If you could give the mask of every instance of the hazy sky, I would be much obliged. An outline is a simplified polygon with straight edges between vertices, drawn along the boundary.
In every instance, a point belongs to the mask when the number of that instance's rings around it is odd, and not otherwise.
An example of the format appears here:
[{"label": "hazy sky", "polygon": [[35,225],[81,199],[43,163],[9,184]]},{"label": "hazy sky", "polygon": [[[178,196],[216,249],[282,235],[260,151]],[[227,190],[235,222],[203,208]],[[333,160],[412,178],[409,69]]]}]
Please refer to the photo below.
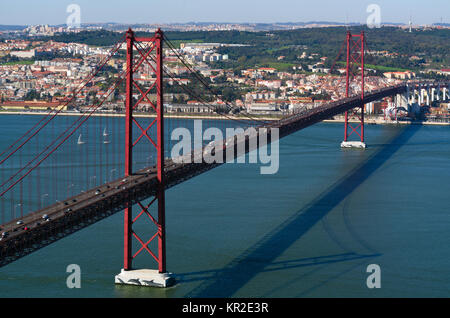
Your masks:
[{"label": "hazy sky", "polygon": [[78,4],[81,9],[81,23],[108,22],[135,23],[211,22],[298,22],[315,21],[360,22],[365,23],[368,15],[366,11],[367,5],[376,4],[381,7],[381,22],[398,22],[407,23],[411,14],[414,24],[429,24],[443,21],[449,23],[450,1],[446,0],[297,0],[150,0],[16,0],[0,0],[0,24],[16,24],[20,25],[43,24],[64,24],[69,14],[65,11],[69,4]]}]

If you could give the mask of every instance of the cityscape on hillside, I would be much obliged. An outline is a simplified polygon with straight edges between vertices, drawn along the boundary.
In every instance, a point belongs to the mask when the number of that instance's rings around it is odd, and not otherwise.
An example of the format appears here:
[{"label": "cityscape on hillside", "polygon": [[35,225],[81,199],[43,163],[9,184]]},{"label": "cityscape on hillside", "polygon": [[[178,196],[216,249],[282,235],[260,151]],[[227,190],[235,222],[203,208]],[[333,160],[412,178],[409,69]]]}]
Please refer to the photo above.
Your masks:
[{"label": "cityscape on hillside", "polygon": [[[165,93],[166,112],[187,114],[212,113],[214,108],[227,110],[225,104],[234,103],[233,113],[246,112],[277,117],[317,107],[329,101],[344,97],[345,60],[336,60],[336,51],[319,52],[310,44],[302,44],[302,33],[294,44],[285,45],[279,52],[269,49],[271,60],[251,62],[246,51],[264,45],[254,42],[251,34],[263,34],[266,39],[276,36],[268,31],[254,31],[262,25],[235,24],[224,25],[203,23],[199,24],[139,26],[135,32],[151,33],[158,27],[166,27],[170,36],[172,30],[178,46],[175,51],[165,49],[164,64],[176,78],[167,78]],[[98,34],[103,38],[118,36],[131,26],[111,24],[83,26],[79,28],[45,25],[29,26],[23,29],[3,30],[0,34],[0,111],[44,111],[57,107],[71,96],[72,92],[80,85],[83,79],[94,71],[94,67],[108,54],[112,47],[96,41]],[[379,46],[376,50],[369,47],[365,52],[367,62],[370,58],[394,63],[403,67],[385,67],[365,65],[366,87],[368,91],[419,78],[445,79],[450,77],[450,65],[433,63],[433,60],[449,61],[440,57],[426,56],[424,51],[407,54]],[[397,107],[392,99],[387,98],[367,108],[367,114],[387,120],[412,119],[427,117],[448,120],[450,105],[437,100],[408,109]],[[109,82],[127,67],[123,57],[125,50],[124,44],[118,54],[108,61],[108,68],[95,76],[93,86],[84,88],[77,98],[64,106],[64,111],[83,112],[100,100],[105,93],[105,82]],[[176,60],[178,53],[219,92],[221,96],[201,96],[214,106],[206,105],[193,96],[180,89],[179,84],[189,86],[193,85],[189,68]],[[295,27],[306,34],[326,28],[345,34],[345,28],[331,24],[306,23],[288,25],[274,24],[266,25],[267,30],[283,29],[277,32],[296,32]],[[424,27],[398,25],[390,27],[384,26],[387,32],[400,32],[404,34],[425,34],[424,39],[437,32],[448,32],[448,26],[428,26]],[[104,112],[124,112],[125,88],[120,85],[101,107]],[[250,43],[209,43],[204,41],[215,38],[213,33],[208,32],[221,30],[222,34],[231,34],[237,30],[250,36]],[[136,74],[143,80],[152,80],[150,72]],[[199,35],[192,30],[203,32],[204,38],[188,38],[192,34]],[[139,110],[143,112],[152,110],[145,102]],[[404,69],[405,59],[415,69]],[[93,41],[85,41],[93,33]],[[359,91],[356,83],[354,94]]]}]

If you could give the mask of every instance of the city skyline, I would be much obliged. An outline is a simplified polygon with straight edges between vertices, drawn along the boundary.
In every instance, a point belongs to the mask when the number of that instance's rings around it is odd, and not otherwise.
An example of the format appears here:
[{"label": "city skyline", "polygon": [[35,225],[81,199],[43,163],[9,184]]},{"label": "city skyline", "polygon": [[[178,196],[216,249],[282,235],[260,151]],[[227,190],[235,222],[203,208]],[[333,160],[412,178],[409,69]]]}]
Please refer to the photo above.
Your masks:
[{"label": "city skyline", "polygon": [[[218,5],[205,0],[188,1],[184,0],[175,0],[167,2],[157,1],[152,4],[142,0],[136,0],[131,2],[124,2],[115,0],[90,2],[85,0],[73,1],[64,1],[44,0],[37,2],[19,0],[12,3],[0,3],[0,24],[7,25],[34,25],[39,24],[58,25],[65,24],[68,16],[67,6],[71,4],[78,4],[81,10],[81,23],[158,24],[167,24],[197,22],[226,23],[278,23],[319,21],[345,23],[365,23],[368,16],[367,7],[372,4],[380,6],[381,23],[400,23],[407,24],[411,18],[414,25],[429,25],[435,23],[449,23],[448,13],[450,6],[446,0],[436,0],[432,6],[425,2],[400,0],[393,3],[385,0],[377,1],[367,1],[348,0],[339,2],[328,0],[316,2],[281,0],[275,3],[267,0],[253,1],[245,1],[230,0],[225,4]],[[147,9],[156,11],[155,15],[146,16]]]}]

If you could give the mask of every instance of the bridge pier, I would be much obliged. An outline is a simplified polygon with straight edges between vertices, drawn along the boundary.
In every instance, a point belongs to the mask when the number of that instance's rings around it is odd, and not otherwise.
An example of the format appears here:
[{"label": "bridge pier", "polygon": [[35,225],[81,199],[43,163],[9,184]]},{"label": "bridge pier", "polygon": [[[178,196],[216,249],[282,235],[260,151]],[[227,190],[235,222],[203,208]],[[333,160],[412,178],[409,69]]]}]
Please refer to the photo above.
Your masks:
[{"label": "bridge pier", "polygon": [[374,104],[375,103],[371,102],[367,104],[366,105],[366,112],[369,114],[374,114]]},{"label": "bridge pier", "polygon": [[365,149],[367,147],[365,143],[360,141],[342,141],[341,144],[341,148],[350,148]]},{"label": "bridge pier", "polygon": [[157,270],[146,269],[132,270],[126,270],[122,269],[121,273],[115,276],[115,283],[118,284],[134,285],[138,286],[155,287],[166,288],[171,286],[175,283],[172,273],[161,273]]},{"label": "bridge pier", "polygon": [[422,105],[424,104],[424,88],[422,87],[420,87],[420,93],[419,104]]}]

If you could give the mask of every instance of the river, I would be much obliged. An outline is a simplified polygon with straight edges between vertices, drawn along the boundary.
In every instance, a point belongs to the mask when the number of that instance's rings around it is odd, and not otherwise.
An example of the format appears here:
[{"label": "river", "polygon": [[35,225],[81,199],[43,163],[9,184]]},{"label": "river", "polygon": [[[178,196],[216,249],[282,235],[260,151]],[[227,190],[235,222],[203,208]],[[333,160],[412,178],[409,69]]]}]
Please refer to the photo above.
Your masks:
[{"label": "river", "polygon": [[[114,277],[122,268],[123,238],[123,214],[118,213],[0,269],[0,297],[307,297],[448,297],[450,293],[450,203],[450,126],[392,125],[367,125],[365,131],[368,148],[364,150],[341,150],[339,146],[343,135],[343,124],[321,123],[284,138],[280,142],[280,167],[278,173],[271,175],[260,175],[260,164],[226,164],[168,190],[166,194],[167,269],[176,275],[177,285],[167,289],[114,285]],[[68,264],[78,264],[81,269],[81,289],[69,289],[66,285]],[[369,289],[366,283],[368,275],[367,266],[376,263],[380,269],[381,288]],[[137,268],[154,268],[156,262],[143,254],[134,263]],[[18,131],[2,129],[1,144],[5,146]],[[144,222],[136,228],[145,237],[153,235],[150,222]],[[1,116],[0,128],[15,120],[14,116]]]}]

